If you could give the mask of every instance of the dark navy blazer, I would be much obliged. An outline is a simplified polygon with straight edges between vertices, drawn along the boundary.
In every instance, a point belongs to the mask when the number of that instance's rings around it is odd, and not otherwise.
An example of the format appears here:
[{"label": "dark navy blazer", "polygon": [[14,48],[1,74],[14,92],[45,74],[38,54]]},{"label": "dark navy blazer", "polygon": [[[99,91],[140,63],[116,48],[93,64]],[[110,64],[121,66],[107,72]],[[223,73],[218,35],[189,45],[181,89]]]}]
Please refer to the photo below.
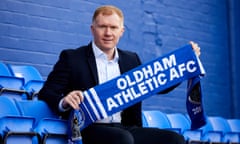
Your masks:
[{"label": "dark navy blazer", "polygon": [[[50,73],[43,87],[39,93],[39,99],[46,101],[51,108],[56,112],[66,118],[68,117],[69,112],[60,113],[58,107],[60,100],[66,95],[73,90],[80,90],[84,91],[99,84],[98,79],[96,63],[95,58],[91,44],[75,49],[63,50],[60,55],[59,59]],[[136,67],[141,64],[141,62],[137,54],[126,50],[117,49],[119,54],[119,65],[121,74],[130,70]],[[141,102],[126,109],[121,113],[122,121],[121,123],[126,126],[142,126],[141,111]]]}]

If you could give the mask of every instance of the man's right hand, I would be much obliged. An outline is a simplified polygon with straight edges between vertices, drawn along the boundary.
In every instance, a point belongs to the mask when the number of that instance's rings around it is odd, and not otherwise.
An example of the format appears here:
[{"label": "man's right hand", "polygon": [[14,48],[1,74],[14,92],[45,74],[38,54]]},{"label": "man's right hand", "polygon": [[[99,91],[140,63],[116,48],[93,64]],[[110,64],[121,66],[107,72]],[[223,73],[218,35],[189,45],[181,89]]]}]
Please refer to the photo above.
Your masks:
[{"label": "man's right hand", "polygon": [[84,98],[82,93],[83,92],[79,90],[75,90],[69,93],[63,98],[62,107],[64,108],[68,108],[69,106],[76,110],[79,110],[80,109],[79,105],[82,101],[83,103]]}]

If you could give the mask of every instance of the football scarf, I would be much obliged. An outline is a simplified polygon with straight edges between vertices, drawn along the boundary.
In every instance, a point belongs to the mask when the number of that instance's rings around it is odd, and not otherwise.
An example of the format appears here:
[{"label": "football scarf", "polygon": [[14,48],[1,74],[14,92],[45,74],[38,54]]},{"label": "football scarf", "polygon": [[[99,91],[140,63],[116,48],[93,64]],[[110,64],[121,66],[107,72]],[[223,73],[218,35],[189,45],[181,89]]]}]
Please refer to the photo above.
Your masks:
[{"label": "football scarf", "polygon": [[186,106],[188,114],[191,120],[191,129],[197,129],[201,127],[206,124],[206,117],[203,110],[202,99],[202,94],[200,80],[201,77],[199,75],[188,80],[187,89],[187,95]]},{"label": "football scarf", "polygon": [[[80,110],[73,110],[69,120],[69,138],[72,140],[76,139],[81,139],[80,131],[89,125],[97,120],[100,120],[106,118],[111,115],[137,103],[155,94],[165,90],[173,86],[186,80],[191,80],[191,85],[195,85],[199,82],[195,82],[195,78],[205,73],[205,72],[200,61],[192,49],[192,46],[189,44],[167,54],[135,68],[113,79],[102,84],[98,85],[83,92],[84,97],[84,101],[80,105]],[[191,120],[195,122],[193,127],[198,127],[202,125],[199,122],[199,118],[203,115],[198,113],[197,107],[195,107],[195,103],[202,108],[201,101],[194,99],[199,97],[191,93],[191,89],[195,91],[196,87],[189,86],[187,107]],[[200,87],[198,85],[197,89],[198,91]],[[77,144],[77,142],[73,143]]]}]

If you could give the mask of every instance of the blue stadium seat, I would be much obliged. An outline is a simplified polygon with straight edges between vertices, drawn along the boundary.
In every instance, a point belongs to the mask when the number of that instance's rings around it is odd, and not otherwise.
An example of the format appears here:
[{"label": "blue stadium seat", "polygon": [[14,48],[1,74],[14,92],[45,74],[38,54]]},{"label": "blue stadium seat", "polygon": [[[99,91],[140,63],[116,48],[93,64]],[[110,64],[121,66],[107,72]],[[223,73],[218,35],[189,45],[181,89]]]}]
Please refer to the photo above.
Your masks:
[{"label": "blue stadium seat", "polygon": [[0,75],[3,76],[11,76],[11,73],[8,68],[6,64],[2,62],[0,62]]},{"label": "blue stadium seat", "polygon": [[20,116],[20,114],[17,109],[12,100],[11,100],[7,97],[0,97],[0,118],[7,116]]},{"label": "blue stadium seat", "polygon": [[67,123],[68,124],[66,120],[56,119],[50,119],[46,118],[42,120],[41,120],[35,128],[34,131],[35,131],[40,134],[42,138],[42,142],[45,144],[45,143],[50,144],[67,144],[68,142],[68,137],[67,135],[68,127]]},{"label": "blue stadium seat", "polygon": [[212,123],[213,129],[214,131],[218,131],[222,132],[223,137],[222,138],[222,142],[240,142],[239,135],[239,133],[232,132],[231,128],[227,120],[227,119],[220,117],[210,117],[211,125]]},{"label": "blue stadium seat", "polygon": [[7,97],[0,97],[0,129],[1,141],[3,144],[7,143],[8,144],[15,144],[20,142],[26,144],[32,144],[32,139],[35,138],[37,139],[37,142],[40,142],[40,135],[32,130],[35,119],[33,118],[27,117],[23,117],[21,116],[12,100],[11,100]]},{"label": "blue stadium seat", "polygon": [[35,100],[33,99],[37,100],[38,98],[38,93],[43,86],[45,82],[46,81],[40,80],[32,80],[30,81],[23,86],[23,89],[27,92],[28,92],[30,99]]},{"label": "blue stadium seat", "polygon": [[[25,98],[26,100],[28,96],[29,96],[27,92],[28,91],[23,90],[22,88],[24,84],[24,79],[10,76],[0,76],[0,96],[7,96],[11,98],[18,99],[20,100]],[[23,95],[24,93],[26,97],[23,97]]]},{"label": "blue stadium seat", "polygon": [[229,126],[231,131],[225,134],[224,137],[224,141],[225,141],[233,143],[240,143],[240,119],[227,119],[227,122]]},{"label": "blue stadium seat", "polygon": [[[208,116],[208,123],[211,125],[212,129],[205,130],[204,137],[203,135],[202,140],[212,142],[226,142],[230,139],[226,139],[227,137],[226,138],[224,137],[226,133],[230,132],[230,128],[227,122],[227,120],[222,117],[218,116]],[[230,134],[233,135],[233,133]]]},{"label": "blue stadium seat", "polygon": [[183,133],[183,135],[188,144],[196,143],[200,143],[204,141],[201,140],[202,136],[202,131],[200,130],[185,130]]},{"label": "blue stadium seat", "polygon": [[230,126],[228,124],[227,120],[225,118],[218,116],[212,116],[208,117],[208,118],[211,124],[214,131],[222,131],[220,132],[225,133],[231,131]]},{"label": "blue stadium seat", "polygon": [[167,117],[170,122],[171,126],[171,128],[177,129],[180,134],[183,134],[185,130],[189,130],[190,128],[190,122],[184,114],[178,113],[173,113],[171,114],[167,114]]},{"label": "blue stadium seat", "polygon": [[[11,75],[11,73],[8,68],[7,65],[1,62],[0,63],[0,96],[8,96],[12,98],[19,99],[27,98],[29,96],[27,92],[26,91],[22,89],[24,84],[25,83],[23,78],[19,78]],[[24,98],[22,94],[25,94],[25,96]]]},{"label": "blue stadium seat", "polygon": [[21,90],[23,85],[24,85],[24,79],[20,78],[18,78],[10,76],[0,76],[0,84],[3,88],[7,88],[15,90]]},{"label": "blue stadium seat", "polygon": [[[11,73],[12,76],[22,78],[24,79],[24,83],[22,89],[28,92],[27,98],[29,99],[33,99],[37,94],[39,90],[40,90],[44,83],[44,81],[40,73],[34,66],[26,65],[15,65],[7,64],[8,68]],[[26,98],[26,95],[23,95],[23,97],[25,96]]]},{"label": "blue stadium seat", "polygon": [[43,79],[40,73],[34,66],[26,65],[14,65],[8,64],[8,67],[12,75],[13,76],[17,77],[24,78],[25,82],[25,84],[30,81],[33,80],[43,80]]},{"label": "blue stadium seat", "polygon": [[[28,97],[29,96],[27,92],[28,91],[26,91],[22,89],[24,84],[25,83],[23,78],[16,77],[11,75],[11,73],[8,68],[7,65],[1,62],[0,63],[0,95],[8,96],[15,99],[23,99]],[[23,97],[23,94],[25,94],[25,97]]]},{"label": "blue stadium seat", "polygon": [[44,101],[39,101],[41,100],[33,101],[23,100],[21,101],[15,101],[17,106],[19,110],[21,115],[24,116],[32,117],[36,118],[36,122],[34,125],[34,131],[38,133],[41,137],[44,143],[49,143],[47,144],[55,143],[59,144],[64,143],[66,144],[67,142],[67,121],[59,119],[59,118],[56,114],[52,112],[48,106]]},{"label": "blue stadium seat", "polygon": [[227,121],[229,125],[232,132],[240,133],[240,119],[227,119]]},{"label": "blue stadium seat", "polygon": [[146,120],[148,128],[149,127],[155,127],[163,129],[167,128],[171,128],[171,126],[167,118],[166,114],[161,112],[157,110],[150,110],[148,111],[143,111],[143,114]]},{"label": "blue stadium seat", "polygon": [[142,111],[142,123],[143,127],[148,127],[148,124],[146,118],[144,114],[144,111]]},{"label": "blue stadium seat", "polygon": [[225,133],[223,138],[223,142],[228,143],[233,143],[231,144],[238,143],[239,144],[240,142],[240,134],[239,133],[235,133],[229,132],[231,133]]},{"label": "blue stadium seat", "polygon": [[34,117],[36,120],[36,124],[40,121],[45,118],[58,118],[58,116],[50,110],[49,106],[43,101],[39,100],[35,101],[26,100],[18,101],[16,100],[15,102],[20,114],[20,115],[30,117]]},{"label": "blue stadium seat", "polygon": [[[203,143],[205,142],[201,141],[202,135],[203,135],[203,131],[202,128],[206,126],[206,125],[198,129],[193,130],[191,129],[186,129],[183,133],[183,135],[188,144],[192,144],[199,143],[197,144]],[[185,116],[189,122],[190,124],[191,122],[190,118],[188,114],[185,114]]]},{"label": "blue stadium seat", "polygon": [[234,133],[230,132],[229,134],[229,127],[225,119],[221,117],[214,116],[210,116],[208,117],[207,118],[207,124],[204,126],[198,129],[193,131],[191,130],[188,131],[188,130],[184,132],[184,136],[189,138],[188,139],[189,143],[193,142],[194,143],[224,143],[233,142],[237,142],[239,141],[235,139],[239,136]]}]

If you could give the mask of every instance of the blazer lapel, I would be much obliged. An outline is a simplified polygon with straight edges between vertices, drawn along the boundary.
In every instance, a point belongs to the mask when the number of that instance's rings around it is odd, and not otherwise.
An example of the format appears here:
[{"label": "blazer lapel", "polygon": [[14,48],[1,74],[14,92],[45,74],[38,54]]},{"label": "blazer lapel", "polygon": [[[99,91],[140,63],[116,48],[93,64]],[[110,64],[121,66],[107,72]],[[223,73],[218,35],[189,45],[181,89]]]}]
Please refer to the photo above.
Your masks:
[{"label": "blazer lapel", "polygon": [[97,69],[95,58],[91,44],[91,42],[88,46],[87,50],[87,54],[88,58],[87,58],[89,66],[91,70],[93,76],[96,83],[97,84],[99,84],[98,77],[97,72],[98,74]]},{"label": "blazer lapel", "polygon": [[124,57],[120,51],[118,51],[119,53],[119,61],[118,62],[121,75],[122,74],[127,71],[128,71],[128,68],[126,67],[127,63],[123,57]]}]

